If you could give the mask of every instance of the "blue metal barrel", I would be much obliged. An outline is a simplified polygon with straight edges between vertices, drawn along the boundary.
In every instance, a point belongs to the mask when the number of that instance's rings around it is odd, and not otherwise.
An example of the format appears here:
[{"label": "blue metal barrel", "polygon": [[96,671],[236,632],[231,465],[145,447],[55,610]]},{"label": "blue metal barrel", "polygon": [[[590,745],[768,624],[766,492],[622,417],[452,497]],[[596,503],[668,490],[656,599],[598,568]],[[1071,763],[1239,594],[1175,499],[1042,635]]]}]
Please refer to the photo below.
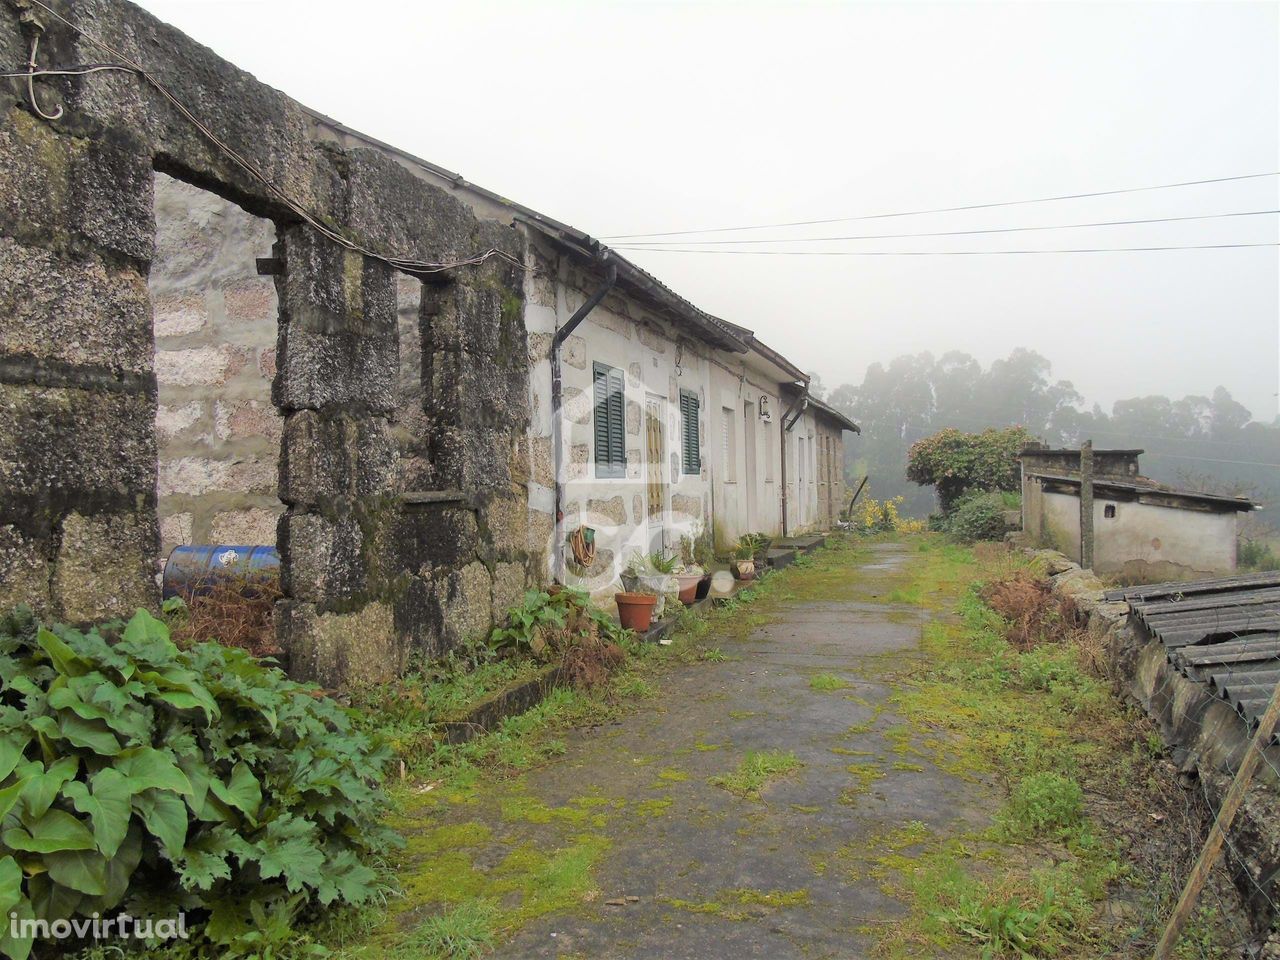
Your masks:
[{"label": "blue metal barrel", "polygon": [[212,586],[222,583],[242,582],[247,585],[268,583],[279,585],[280,559],[276,547],[268,545],[186,545],[175,548],[170,554],[164,568],[162,590],[164,599],[176,596],[188,597],[208,592]]}]

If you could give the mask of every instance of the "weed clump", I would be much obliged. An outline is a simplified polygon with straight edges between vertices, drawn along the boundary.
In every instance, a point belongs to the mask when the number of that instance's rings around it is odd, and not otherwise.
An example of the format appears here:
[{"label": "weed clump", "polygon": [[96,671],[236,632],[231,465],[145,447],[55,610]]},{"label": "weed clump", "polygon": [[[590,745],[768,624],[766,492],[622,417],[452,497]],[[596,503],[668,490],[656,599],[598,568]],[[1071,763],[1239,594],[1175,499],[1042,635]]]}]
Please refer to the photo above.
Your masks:
[{"label": "weed clump", "polygon": [[709,781],[712,785],[721,787],[736,795],[746,798],[758,799],[763,787],[800,767],[801,763],[794,753],[787,751],[749,751],[733,773],[713,778]]},{"label": "weed clump", "polygon": [[1042,643],[1061,643],[1075,638],[1085,627],[1084,618],[1071,598],[1055,594],[1047,581],[1026,570],[1019,570],[1009,575],[989,582],[978,592],[982,600],[1004,620],[1003,636],[1019,651],[1026,651]]},{"label": "weed clump", "polygon": [[1005,829],[1013,836],[1026,837],[1043,836],[1060,837],[1080,824],[1083,816],[1083,795],[1081,787],[1075,780],[1056,772],[1046,771],[1025,776],[1012,790],[1004,820]]}]

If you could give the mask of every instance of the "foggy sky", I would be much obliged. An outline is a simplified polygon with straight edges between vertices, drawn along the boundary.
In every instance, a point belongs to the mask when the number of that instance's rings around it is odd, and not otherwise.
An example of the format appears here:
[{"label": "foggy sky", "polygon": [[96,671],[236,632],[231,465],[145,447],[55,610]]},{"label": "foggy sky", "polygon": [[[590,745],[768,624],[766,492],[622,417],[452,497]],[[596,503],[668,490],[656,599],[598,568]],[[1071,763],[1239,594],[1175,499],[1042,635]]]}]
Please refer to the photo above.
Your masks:
[{"label": "foggy sky", "polygon": [[[956,3],[630,2],[532,3],[291,0],[143,0],[142,5],[273,86],[330,116],[597,236],[852,216],[1122,188],[1280,170],[1280,6],[1274,3]],[[1042,352],[1092,403],[1148,393],[1207,394],[1222,383],[1261,420],[1276,415],[1280,376],[1280,253],[1267,249],[983,257],[776,257],[648,252],[626,254],[704,309],[747,327],[830,386],[860,381],[867,365],[908,351],[962,349],[986,363],[1020,345]],[[1280,177],[1252,181],[1011,208],[718,235],[698,239],[844,236],[1076,223],[1280,208]],[[1280,241],[1280,216],[963,237],[758,245],[761,249],[963,250],[1206,244]]]}]

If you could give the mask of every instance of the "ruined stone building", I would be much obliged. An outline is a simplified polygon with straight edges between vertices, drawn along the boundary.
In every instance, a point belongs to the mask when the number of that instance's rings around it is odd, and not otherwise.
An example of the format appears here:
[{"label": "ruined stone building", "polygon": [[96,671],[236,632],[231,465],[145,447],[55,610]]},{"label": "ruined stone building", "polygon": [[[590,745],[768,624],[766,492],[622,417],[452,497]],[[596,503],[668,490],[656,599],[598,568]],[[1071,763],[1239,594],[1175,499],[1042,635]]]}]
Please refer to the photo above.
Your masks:
[{"label": "ruined stone building", "polygon": [[[829,524],[841,507],[844,417],[807,396],[806,375],[744,328],[709,315],[592,238],[304,108],[125,0],[0,1],[0,56],[8,67],[68,72],[4,81],[0,124],[0,607],[26,602],[47,616],[82,623],[157,604],[157,570],[172,547],[186,543],[277,544],[284,592],[275,621],[293,673],[329,684],[376,679],[487,630],[530,586],[558,578],[606,590],[630,550],[676,549],[681,538],[713,530],[724,544],[751,530],[795,533]],[[599,546],[592,570],[569,570],[562,545],[579,524],[596,530]]]}]

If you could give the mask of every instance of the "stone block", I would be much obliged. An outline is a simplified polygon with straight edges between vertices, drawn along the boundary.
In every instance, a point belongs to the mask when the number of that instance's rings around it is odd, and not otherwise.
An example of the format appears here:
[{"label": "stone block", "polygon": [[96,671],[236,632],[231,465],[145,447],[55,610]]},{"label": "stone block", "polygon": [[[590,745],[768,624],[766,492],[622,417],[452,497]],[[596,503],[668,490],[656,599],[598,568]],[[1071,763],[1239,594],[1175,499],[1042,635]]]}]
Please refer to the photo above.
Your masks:
[{"label": "stone block", "polygon": [[640,479],[642,466],[641,451],[637,448],[631,448],[626,451],[626,475],[628,479],[636,480]]},{"label": "stone block", "polygon": [[528,362],[528,346],[524,337],[523,300],[517,288],[506,288],[472,280],[456,282],[446,287],[431,288],[423,303],[423,312],[426,347],[432,351],[459,351],[494,359],[504,366],[524,367]]},{"label": "stone block", "polygon": [[591,394],[576,387],[564,386],[562,393],[562,415],[568,422],[585,425],[590,423],[594,412],[594,402]]},{"label": "stone block", "polygon": [[526,550],[531,557],[548,556],[553,552],[553,541],[555,530],[555,522],[552,514],[544,511],[530,509],[528,513],[528,523],[526,545]]},{"label": "stone block", "polygon": [[151,324],[146,282],[136,268],[109,264],[96,256],[72,258],[0,236],[0,352],[142,376],[150,374],[152,361]]},{"label": "stone block", "polygon": [[632,389],[642,389],[644,386],[642,365],[638,362],[631,362],[628,367],[628,387]]},{"label": "stone block", "polygon": [[485,525],[488,531],[492,548],[501,556],[510,557],[523,553],[526,546],[529,510],[526,495],[495,497],[486,504],[483,511]]},{"label": "stone block", "polygon": [[274,445],[279,443],[283,429],[283,417],[272,404],[254,400],[247,400],[234,402],[218,400],[214,406],[214,433],[220,439],[226,441],[242,441],[255,438],[260,438]]},{"label": "stone block", "polygon": [[70,213],[76,229],[100,249],[142,261],[150,260],[153,255],[155,231],[153,215],[153,174],[151,153],[140,141],[128,139],[115,130],[112,136],[81,142],[73,152],[73,188]]},{"label": "stone block", "polygon": [[645,500],[643,496],[639,494],[634,494],[632,501],[632,510],[633,522],[638,525],[644,520],[645,514]]},{"label": "stone block", "polygon": [[349,601],[365,591],[367,584],[367,566],[363,555],[364,535],[360,525],[352,514],[333,520],[315,514],[288,514],[280,525],[280,551],[282,556],[283,584],[284,593],[293,600],[318,604],[321,608]]},{"label": "stone block", "polygon": [[473,561],[481,544],[480,529],[474,509],[452,504],[423,504],[406,508],[398,520],[395,533],[396,551],[393,564],[396,569],[424,576],[431,576],[437,569],[458,567]]},{"label": "stone block", "polygon": [[277,278],[283,318],[294,328],[325,335],[348,334],[370,336],[394,335],[397,331],[396,272],[386,265],[340,246],[307,227],[293,227],[283,232],[281,245],[285,258],[285,270]]},{"label": "stone block", "polygon": [[154,337],[158,339],[181,336],[193,333],[203,328],[209,318],[205,297],[199,293],[176,292],[152,295]]},{"label": "stone block", "polygon": [[117,514],[82,515],[72,512],[62,520],[60,541],[51,585],[54,608],[58,616],[72,624],[120,617],[127,618],[139,607],[154,608],[160,599],[154,575],[154,551],[158,532],[153,519],[147,515]]},{"label": "stone block", "polygon": [[637,335],[640,343],[655,353],[663,354],[667,351],[668,340],[660,331],[646,323],[637,324]]},{"label": "stone block", "polygon": [[526,587],[526,575],[524,566],[520,563],[498,562],[495,567],[492,580],[492,589],[491,622],[495,624],[500,623],[506,619],[509,611],[521,604]]},{"label": "stone block", "polygon": [[467,641],[484,637],[492,627],[492,580],[488,569],[481,562],[474,562],[440,576],[434,583],[444,614],[442,626],[442,646],[447,650]]},{"label": "stone block", "polygon": [[276,359],[278,371],[273,387],[273,398],[278,407],[288,410],[317,409],[342,405],[360,405],[373,412],[388,415],[395,409],[398,366],[398,339],[394,332],[379,335],[341,334],[319,334],[289,323],[282,326]]},{"label": "stone block", "polygon": [[48,614],[50,606],[50,568],[46,554],[47,545],[26,537],[14,526],[0,526],[0,613],[4,613],[20,604],[26,604],[39,614]]},{"label": "stone block", "polygon": [[512,371],[487,356],[447,351],[438,351],[428,356],[426,362],[426,408],[441,420],[461,425],[490,427],[520,431],[529,418],[528,382],[523,367]]},{"label": "stone block", "polygon": [[676,493],[671,499],[672,522],[677,523],[689,520],[701,520],[703,516],[702,503],[701,498],[684,494]]},{"label": "stone block", "polygon": [[62,135],[24,110],[10,108],[0,124],[0,167],[8,173],[0,182],[0,233],[29,245],[77,255],[101,252],[144,261],[151,258],[153,242],[151,153],[119,131],[113,137],[90,141]]},{"label": "stone block", "polygon": [[155,463],[154,404],[146,395],[67,388],[22,387],[0,384],[0,522],[15,522],[20,526],[35,513],[52,507],[56,513],[90,506],[135,509],[138,498],[153,490]]},{"label": "stone block", "polygon": [[631,400],[627,400],[625,414],[626,431],[628,435],[639,436],[641,428],[641,410],[638,402]]},{"label": "stone block", "polygon": [[[157,405],[155,424],[158,436],[163,441],[171,441],[187,433],[200,423],[205,413],[204,401],[194,400],[179,406]],[[198,439],[193,436],[192,440]]]},{"label": "stone block", "polygon": [[205,457],[186,456],[160,461],[157,476],[157,494],[162,497],[178,495],[200,496],[207,493],[234,489],[230,473],[231,465],[229,461]]},{"label": "stone block", "polygon": [[303,409],[289,415],[284,422],[279,493],[281,500],[294,506],[317,506],[338,497],[377,496],[391,492],[395,488],[398,471],[398,444],[389,422],[382,417],[360,417],[342,413],[329,414]]},{"label": "stone block", "polygon": [[[161,517],[159,521],[160,536],[162,544],[162,552],[167,554],[168,550],[175,546],[193,543],[193,514],[189,512],[180,512],[169,516]],[[218,542],[247,543],[251,541],[230,541],[224,540]],[[274,528],[270,542],[274,543]]]},{"label": "stone block", "polygon": [[545,486],[551,486],[555,483],[553,449],[551,439],[547,437],[530,437],[529,441],[530,457],[530,477],[533,482]]},{"label": "stone block", "polygon": [[507,491],[510,487],[509,462],[510,433],[506,431],[442,426],[433,432],[431,447],[437,485],[443,489]]},{"label": "stone block", "polygon": [[278,318],[277,294],[273,280],[268,277],[251,277],[237,280],[224,286],[222,290],[225,320],[230,326],[253,327],[269,331],[273,339]]},{"label": "stone block", "polygon": [[581,336],[571,335],[563,343],[561,352],[562,362],[567,366],[585,370],[587,363],[587,354],[586,341]]},{"label": "stone block", "polygon": [[224,344],[216,346],[205,346],[170,350],[162,349],[155,351],[155,372],[158,383],[167,386],[187,387],[196,386],[222,386],[242,369],[249,359],[247,351],[242,348]]},{"label": "stone block", "polygon": [[276,611],[278,641],[287,654],[290,674],[297,679],[314,682],[327,689],[354,687],[385,682],[398,675],[405,666],[406,646],[396,625],[394,611],[390,605],[382,602],[372,602],[353,612],[322,612],[313,604],[295,602],[278,603]]},{"label": "stone block", "polygon": [[615,496],[610,498],[589,499],[586,504],[586,524],[592,526],[623,526],[627,524],[627,515],[625,502],[622,496]]},{"label": "stone block", "polygon": [[277,525],[282,511],[263,508],[252,508],[241,510],[224,511],[214,514],[211,524],[210,542],[240,545],[275,545],[277,537]]},{"label": "stone block", "polygon": [[269,378],[274,378],[277,372],[276,355],[276,347],[269,347],[260,349],[258,354],[257,367],[262,376]]},{"label": "stone block", "polygon": [[359,148],[346,151],[346,220],[350,229],[375,249],[434,263],[458,260],[484,252],[475,248],[472,238],[475,228],[475,218],[465,204],[442,188],[428,183],[382,152],[374,149]]},{"label": "stone block", "polygon": [[545,362],[549,361],[553,335],[542,333],[529,333],[527,340],[527,351],[528,361],[531,366],[540,362]]}]

